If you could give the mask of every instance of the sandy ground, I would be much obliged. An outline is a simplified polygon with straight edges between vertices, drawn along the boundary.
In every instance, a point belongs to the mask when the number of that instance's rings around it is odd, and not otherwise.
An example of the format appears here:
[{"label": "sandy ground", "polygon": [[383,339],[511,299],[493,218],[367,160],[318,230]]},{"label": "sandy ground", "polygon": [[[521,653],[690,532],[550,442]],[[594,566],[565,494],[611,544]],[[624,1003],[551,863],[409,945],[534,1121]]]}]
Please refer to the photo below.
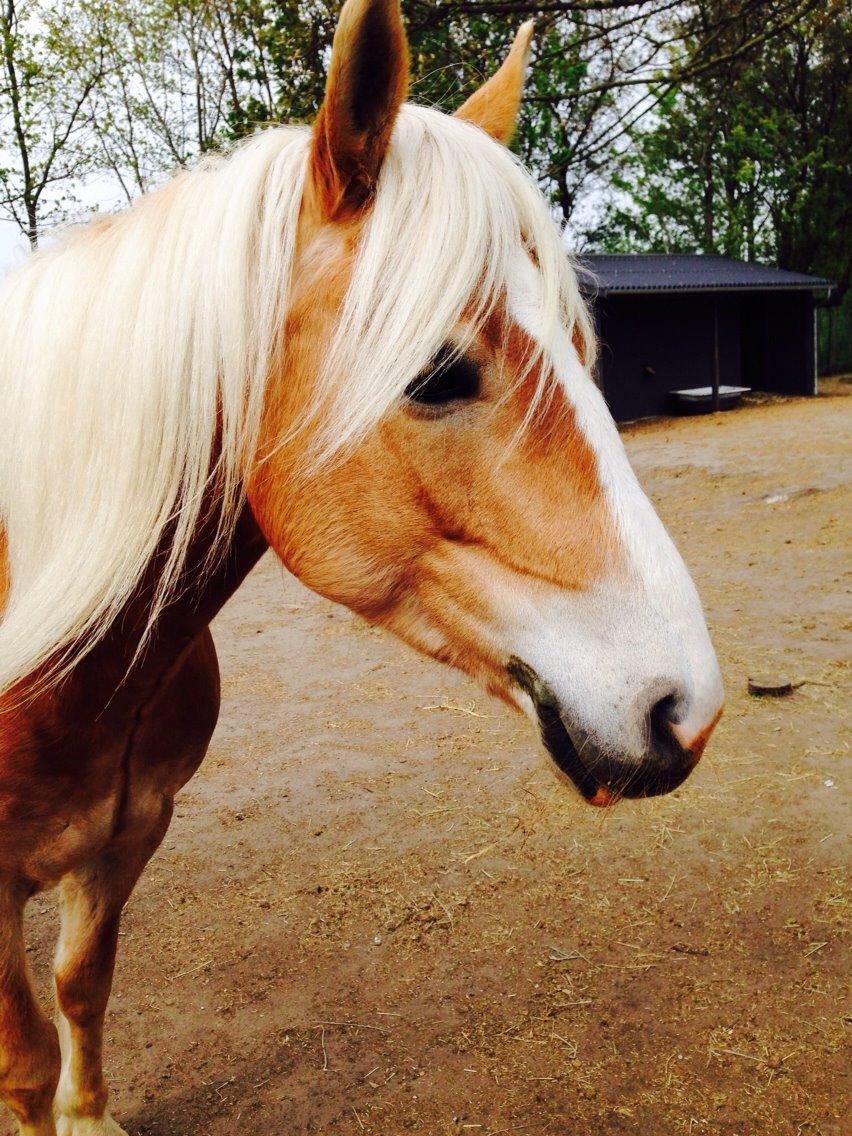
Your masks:
[{"label": "sandy ground", "polygon": [[[450,673],[303,589],[266,558],[216,624],[225,692],[222,719],[206,763],[181,796],[172,830],[129,905],[109,1019],[107,1060],[115,1113],[133,1136],[448,1134],[835,1136],[852,1131],[843,1081],[844,1059],[844,869],[849,797],[843,718],[848,656],[848,483],[852,400],[837,386],[819,400],[774,402],[711,418],[664,421],[626,431],[633,462],[695,572],[725,673],[729,707],[703,763],[684,788],[667,798],[626,804],[605,813],[587,808],[554,778],[530,725]],[[49,896],[31,905],[31,959],[46,993],[56,912]],[[745,680],[756,673],[808,681],[783,701],[749,697]]]}]

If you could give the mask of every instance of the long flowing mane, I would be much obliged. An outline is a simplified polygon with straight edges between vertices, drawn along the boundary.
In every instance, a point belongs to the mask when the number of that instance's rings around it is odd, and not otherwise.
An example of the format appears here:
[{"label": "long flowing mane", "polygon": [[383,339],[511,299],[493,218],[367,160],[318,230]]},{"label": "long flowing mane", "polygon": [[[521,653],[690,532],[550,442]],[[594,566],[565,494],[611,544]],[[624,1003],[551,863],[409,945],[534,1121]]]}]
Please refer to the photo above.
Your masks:
[{"label": "long flowing mane", "polygon": [[[0,627],[0,692],[47,664],[50,679],[61,676],[93,646],[119,615],[155,554],[167,545],[150,610],[149,630],[176,587],[205,502],[217,500],[221,549],[225,546],[241,503],[244,473],[255,463],[260,421],[272,361],[280,357],[310,138],[306,128],[268,129],[223,159],[207,160],[119,214],[74,230],[11,274],[0,291],[0,536],[5,535],[9,589]],[[398,118],[323,374],[317,377],[317,399],[333,390],[335,411],[321,438],[319,460],[357,443],[399,398],[473,301],[481,321],[506,286],[514,259],[523,245],[537,263],[542,285],[542,325],[575,327],[592,357],[593,339],[589,317],[545,200],[515,159],[477,128],[429,109],[405,106]]]}]

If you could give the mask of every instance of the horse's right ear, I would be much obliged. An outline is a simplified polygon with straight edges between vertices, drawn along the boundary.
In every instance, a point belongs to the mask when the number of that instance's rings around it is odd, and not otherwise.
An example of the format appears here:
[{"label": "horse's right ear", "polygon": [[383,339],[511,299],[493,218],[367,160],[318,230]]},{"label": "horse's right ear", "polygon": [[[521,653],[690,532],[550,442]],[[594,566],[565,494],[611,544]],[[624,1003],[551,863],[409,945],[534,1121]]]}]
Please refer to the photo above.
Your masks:
[{"label": "horse's right ear", "polygon": [[334,38],[324,101],[314,127],[310,167],[310,187],[325,219],[342,219],[362,209],[373,195],[397,113],[407,93],[409,69],[407,44],[398,0],[347,0],[343,7]]}]

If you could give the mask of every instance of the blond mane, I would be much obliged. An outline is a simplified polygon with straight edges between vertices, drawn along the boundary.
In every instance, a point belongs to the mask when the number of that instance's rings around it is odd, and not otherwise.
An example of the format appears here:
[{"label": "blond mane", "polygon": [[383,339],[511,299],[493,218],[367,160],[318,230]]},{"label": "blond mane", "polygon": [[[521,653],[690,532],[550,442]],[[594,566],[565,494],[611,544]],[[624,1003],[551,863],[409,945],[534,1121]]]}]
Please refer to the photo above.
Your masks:
[{"label": "blond mane", "polygon": [[[224,159],[207,160],[119,214],[73,231],[10,275],[0,290],[0,522],[6,534],[9,590],[0,628],[0,692],[48,663],[51,680],[65,673],[102,637],[124,607],[159,547],[168,546],[150,609],[149,630],[177,585],[205,501],[214,493],[220,512],[220,549],[225,546],[242,500],[244,474],[253,465],[271,362],[281,350],[310,134],[301,127],[266,130]],[[591,358],[594,346],[589,317],[545,200],[515,159],[476,127],[429,109],[404,106],[397,121],[324,371],[317,379],[317,404],[332,394],[334,412],[320,439],[320,461],[354,445],[387,413],[472,303],[481,321],[507,285],[513,259],[524,246],[538,265],[542,286],[542,327],[576,327]]]}]

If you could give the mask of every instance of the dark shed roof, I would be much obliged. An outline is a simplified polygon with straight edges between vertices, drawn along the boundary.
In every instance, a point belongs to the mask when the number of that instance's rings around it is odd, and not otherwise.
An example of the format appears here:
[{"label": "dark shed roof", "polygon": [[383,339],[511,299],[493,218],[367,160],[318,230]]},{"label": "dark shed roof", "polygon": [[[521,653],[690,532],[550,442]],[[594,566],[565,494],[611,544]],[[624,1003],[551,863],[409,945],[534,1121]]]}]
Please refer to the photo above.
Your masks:
[{"label": "dark shed roof", "polygon": [[816,291],[832,287],[830,282],[821,278],[715,255],[671,254],[626,254],[622,255],[593,255],[584,257],[580,264],[591,271],[591,288],[605,294],[623,294],[653,292],[733,291],[795,290]]}]

